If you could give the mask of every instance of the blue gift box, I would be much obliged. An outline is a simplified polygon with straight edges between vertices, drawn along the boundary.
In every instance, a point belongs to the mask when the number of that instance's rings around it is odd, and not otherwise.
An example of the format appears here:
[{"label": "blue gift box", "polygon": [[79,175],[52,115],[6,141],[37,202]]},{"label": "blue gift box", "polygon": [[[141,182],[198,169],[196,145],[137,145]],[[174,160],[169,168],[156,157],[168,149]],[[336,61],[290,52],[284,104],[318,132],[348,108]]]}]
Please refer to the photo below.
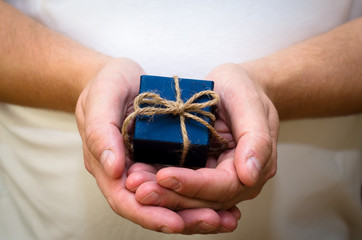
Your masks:
[{"label": "blue gift box", "polygon": [[[143,116],[136,116],[135,129],[133,140],[134,160],[138,162],[142,162],[154,164],[170,165],[179,166],[183,147],[183,141],[180,122],[180,117],[169,114],[161,114],[163,115]],[[206,162],[209,146],[209,132],[206,126],[190,118],[186,118],[185,123],[188,137],[190,141],[190,146],[184,162],[184,167],[204,167]],[[140,89],[139,93],[150,92],[158,94],[162,98],[173,101],[176,101],[175,83],[174,78],[157,76],[143,75],[140,82]],[[179,78],[179,84],[181,91],[181,99],[185,102],[189,99],[196,93],[206,90],[213,90],[214,82],[210,81],[187,79]],[[194,101],[199,103],[211,100],[205,95]],[[202,118],[210,123],[208,119],[197,113],[192,113]],[[213,108],[207,107],[202,110],[210,112]]]}]

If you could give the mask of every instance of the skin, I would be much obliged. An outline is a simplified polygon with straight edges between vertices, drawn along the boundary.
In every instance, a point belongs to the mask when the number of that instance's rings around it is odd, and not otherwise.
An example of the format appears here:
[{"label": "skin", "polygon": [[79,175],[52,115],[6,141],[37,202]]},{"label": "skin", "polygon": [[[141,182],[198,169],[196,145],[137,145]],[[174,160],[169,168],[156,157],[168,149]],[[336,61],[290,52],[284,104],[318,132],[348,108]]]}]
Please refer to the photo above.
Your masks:
[{"label": "skin", "polygon": [[[155,174],[145,174],[141,166],[134,164],[128,172],[127,186],[130,190],[135,191],[137,200],[144,204],[155,204],[173,209],[177,209],[201,207],[210,207],[217,210],[233,207],[241,201],[253,198],[257,196],[265,182],[276,173],[276,145],[279,127],[278,116],[276,110],[259,85],[255,84],[248,76],[246,72],[239,64],[225,64],[214,69],[207,78],[215,80],[215,89],[219,94],[222,102],[218,107],[218,121],[215,128],[230,142],[230,148],[216,159],[211,157],[208,161],[209,168],[203,168],[196,170],[172,167],[165,168],[158,171],[154,169],[147,172]],[[247,163],[249,159],[258,161],[256,163]],[[147,197],[152,194],[152,198]]]},{"label": "skin", "polygon": [[[237,221],[240,217],[240,212],[235,208],[217,211],[207,208],[181,210],[176,212],[166,208],[142,205],[135,198],[135,194],[125,188],[126,174],[130,164],[126,156],[122,137],[118,129],[122,122],[127,111],[138,91],[139,78],[145,71],[135,62],[126,58],[113,58],[94,51],[45,27],[24,15],[6,3],[0,1],[0,63],[0,101],[26,106],[51,109],[72,112],[76,111],[77,122],[83,142],[84,158],[85,165],[88,170],[95,178],[100,189],[114,211],[118,214],[148,229],[170,233],[207,233],[235,229]],[[110,151],[114,157],[110,157]],[[108,107],[113,105],[112,110]]]},{"label": "skin", "polygon": [[[362,112],[362,17],[321,35],[288,48],[261,59],[241,64],[227,64],[217,67],[207,77],[216,81],[216,91],[220,93],[222,100],[225,104],[219,106],[220,112],[219,119],[224,120],[223,130],[230,131],[237,146],[229,152],[221,154],[215,169],[205,169],[193,170],[178,168],[165,168],[151,175],[142,174],[142,168],[138,168],[134,165],[130,170],[127,185],[131,191],[135,191],[137,200],[145,204],[162,206],[176,209],[208,206],[214,209],[226,209],[237,202],[255,197],[269,178],[275,174],[276,168],[276,157],[275,148],[278,126],[273,106],[275,106],[281,119],[287,119],[337,116],[358,113]],[[265,153],[256,157],[261,164],[261,169],[254,180],[252,172],[247,173],[246,156],[241,148],[252,149],[248,152]],[[253,119],[246,119],[252,111],[242,104],[249,99],[253,99],[253,106],[259,114]],[[245,132],[253,134],[262,132],[261,138],[253,143],[252,138],[240,143],[240,136],[244,136]],[[234,122],[221,115],[226,112],[228,116],[236,117]],[[262,130],[251,127],[253,121],[257,127],[268,126]],[[234,163],[225,167],[229,156]],[[238,123],[247,130],[237,128]],[[233,101],[238,103],[233,110]],[[155,193],[152,198],[147,198],[151,193]],[[254,82],[254,86],[249,85],[249,81]],[[255,89],[257,97],[253,98]],[[240,181],[238,185],[236,174]],[[223,84],[218,84],[220,79]],[[226,88],[229,83],[231,88]],[[171,185],[169,179],[173,180]]]},{"label": "skin", "polygon": [[1,41],[0,48],[0,85],[0,101],[28,106],[46,108],[74,112],[77,101],[80,94],[89,80],[109,61],[109,57],[103,55],[91,50],[72,40],[50,30],[31,19],[27,17],[4,2],[0,1],[0,37]]},{"label": "skin", "polygon": [[353,21],[349,22],[321,35],[295,45],[258,60],[241,64],[248,72],[250,77],[261,84],[277,109],[280,119],[284,120],[287,119],[325,117],[353,114],[362,112],[362,70],[361,66],[362,60],[362,17]]},{"label": "skin", "polygon": [[239,64],[224,64],[214,69],[205,78],[215,81],[215,89],[221,96],[216,127],[230,142],[230,149],[219,156],[208,160],[208,168],[196,170],[172,168],[155,169],[147,164],[134,164],[128,159],[119,129],[138,91],[139,78],[144,72],[136,62],[126,58],[112,58],[87,48],[76,42],[50,30],[20,13],[5,3],[0,1],[0,84],[0,101],[22,105],[73,112],[75,108],[79,131],[83,141],[85,167],[95,178],[100,189],[114,211],[118,214],[148,229],[170,233],[182,233],[186,234],[228,232],[234,230],[241,215],[235,205],[241,201],[257,196],[263,186],[276,172],[276,147],[279,124],[278,113],[281,119],[330,116],[362,112],[362,43],[362,19],[358,19],[329,32],[256,61]]}]

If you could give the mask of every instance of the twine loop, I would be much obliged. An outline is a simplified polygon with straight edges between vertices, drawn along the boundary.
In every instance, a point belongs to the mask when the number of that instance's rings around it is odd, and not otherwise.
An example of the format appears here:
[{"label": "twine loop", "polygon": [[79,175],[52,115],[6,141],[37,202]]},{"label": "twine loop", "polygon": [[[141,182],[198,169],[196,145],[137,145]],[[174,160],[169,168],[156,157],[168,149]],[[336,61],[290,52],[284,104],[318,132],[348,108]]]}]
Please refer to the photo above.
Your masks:
[{"label": "twine loop", "polygon": [[[133,152],[133,147],[129,139],[128,128],[130,123],[138,116],[149,116],[169,114],[180,117],[180,124],[183,141],[183,148],[180,161],[180,166],[183,166],[190,146],[190,141],[186,130],[185,119],[188,118],[192,119],[206,126],[220,147],[213,150],[225,150],[228,146],[228,141],[219,135],[213,127],[216,119],[214,114],[202,109],[216,105],[219,101],[219,97],[216,92],[209,90],[202,91],[195,94],[187,101],[184,103],[181,98],[181,91],[179,85],[179,80],[177,76],[174,77],[176,101],[164,99],[155,93],[149,92],[142,93],[137,96],[134,101],[134,112],[129,115],[125,120],[122,127],[122,133],[124,140],[124,142],[129,151]],[[197,103],[196,100],[203,96],[208,96],[210,100],[201,103]],[[195,114],[193,113],[198,113],[210,119],[210,123]]]}]

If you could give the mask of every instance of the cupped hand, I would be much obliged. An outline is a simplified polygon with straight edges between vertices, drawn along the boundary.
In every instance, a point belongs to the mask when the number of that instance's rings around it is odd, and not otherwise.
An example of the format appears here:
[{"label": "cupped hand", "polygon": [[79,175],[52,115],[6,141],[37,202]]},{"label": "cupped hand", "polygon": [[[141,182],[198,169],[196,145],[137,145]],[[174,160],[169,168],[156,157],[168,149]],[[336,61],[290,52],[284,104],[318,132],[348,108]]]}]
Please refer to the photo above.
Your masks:
[{"label": "cupped hand", "polygon": [[127,155],[122,136],[120,132],[120,128],[127,114],[131,109],[134,98],[138,94],[140,75],[144,74],[143,69],[136,63],[130,59],[120,58],[118,59],[110,59],[86,86],[78,99],[76,110],[76,115],[78,127],[83,143],[84,160],[86,168],[95,178],[100,189],[115,213],[136,223],[148,229],[170,233],[205,233],[214,232],[224,226],[228,227],[238,213],[234,212],[216,212],[212,209],[204,208],[175,211],[158,206],[148,206],[140,203],[135,199],[135,194],[126,188],[127,171],[132,164]]},{"label": "cupped hand", "polygon": [[235,205],[241,201],[254,198],[258,195],[266,182],[275,175],[277,167],[277,153],[276,149],[279,127],[279,121],[277,111],[267,95],[264,86],[252,80],[244,68],[237,64],[225,64],[215,68],[206,78],[215,81],[215,90],[220,96],[221,102],[218,106],[216,130],[230,142],[229,149],[224,152],[217,158],[212,157],[208,160],[207,167],[196,170],[174,167],[168,167],[159,170],[134,166],[128,171],[127,187],[135,192],[137,200],[144,205],[153,205],[166,207],[172,209],[208,208],[216,210],[231,209],[235,210]]}]

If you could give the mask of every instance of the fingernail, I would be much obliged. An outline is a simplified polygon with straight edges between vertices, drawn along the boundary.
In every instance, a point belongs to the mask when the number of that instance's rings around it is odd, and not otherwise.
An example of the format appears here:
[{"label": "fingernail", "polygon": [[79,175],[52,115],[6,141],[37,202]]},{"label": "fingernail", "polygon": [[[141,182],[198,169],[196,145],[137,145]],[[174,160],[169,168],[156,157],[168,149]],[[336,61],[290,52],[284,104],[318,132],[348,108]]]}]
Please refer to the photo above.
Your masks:
[{"label": "fingernail", "polygon": [[237,221],[239,221],[241,219],[241,215],[240,211],[236,211],[238,212],[232,212],[232,214]]},{"label": "fingernail", "polygon": [[220,229],[219,227],[217,232],[220,233],[226,233],[231,232],[235,229],[228,229],[223,226],[220,227]]},{"label": "fingernail", "polygon": [[141,198],[140,203],[148,205],[157,205],[159,204],[161,200],[159,194],[153,191],[154,192],[152,192],[142,199]]},{"label": "fingernail", "polygon": [[207,223],[203,221],[202,221],[197,224],[197,230],[201,233],[205,233],[212,232],[218,229],[218,226],[215,226]]},{"label": "fingernail", "polygon": [[176,191],[177,190],[181,188],[181,183],[176,178],[172,177],[168,178],[165,178],[167,179],[160,181],[160,185],[162,185],[162,186]]},{"label": "fingernail", "polygon": [[111,150],[107,149],[103,151],[100,156],[100,161],[103,166],[106,164],[110,166],[112,166],[113,165],[115,160],[115,156],[113,152]]},{"label": "fingernail", "polygon": [[174,233],[174,231],[172,231],[169,227],[165,226],[164,226],[162,227],[161,227],[160,231],[164,233]]},{"label": "fingernail", "polygon": [[246,168],[248,169],[249,173],[254,181],[257,182],[258,179],[260,174],[261,166],[260,162],[254,157],[252,156],[248,158],[246,162]]},{"label": "fingernail", "polygon": [[237,209],[239,208],[235,206],[227,210],[234,216],[234,217],[237,221],[241,219],[241,213],[239,209]]}]

